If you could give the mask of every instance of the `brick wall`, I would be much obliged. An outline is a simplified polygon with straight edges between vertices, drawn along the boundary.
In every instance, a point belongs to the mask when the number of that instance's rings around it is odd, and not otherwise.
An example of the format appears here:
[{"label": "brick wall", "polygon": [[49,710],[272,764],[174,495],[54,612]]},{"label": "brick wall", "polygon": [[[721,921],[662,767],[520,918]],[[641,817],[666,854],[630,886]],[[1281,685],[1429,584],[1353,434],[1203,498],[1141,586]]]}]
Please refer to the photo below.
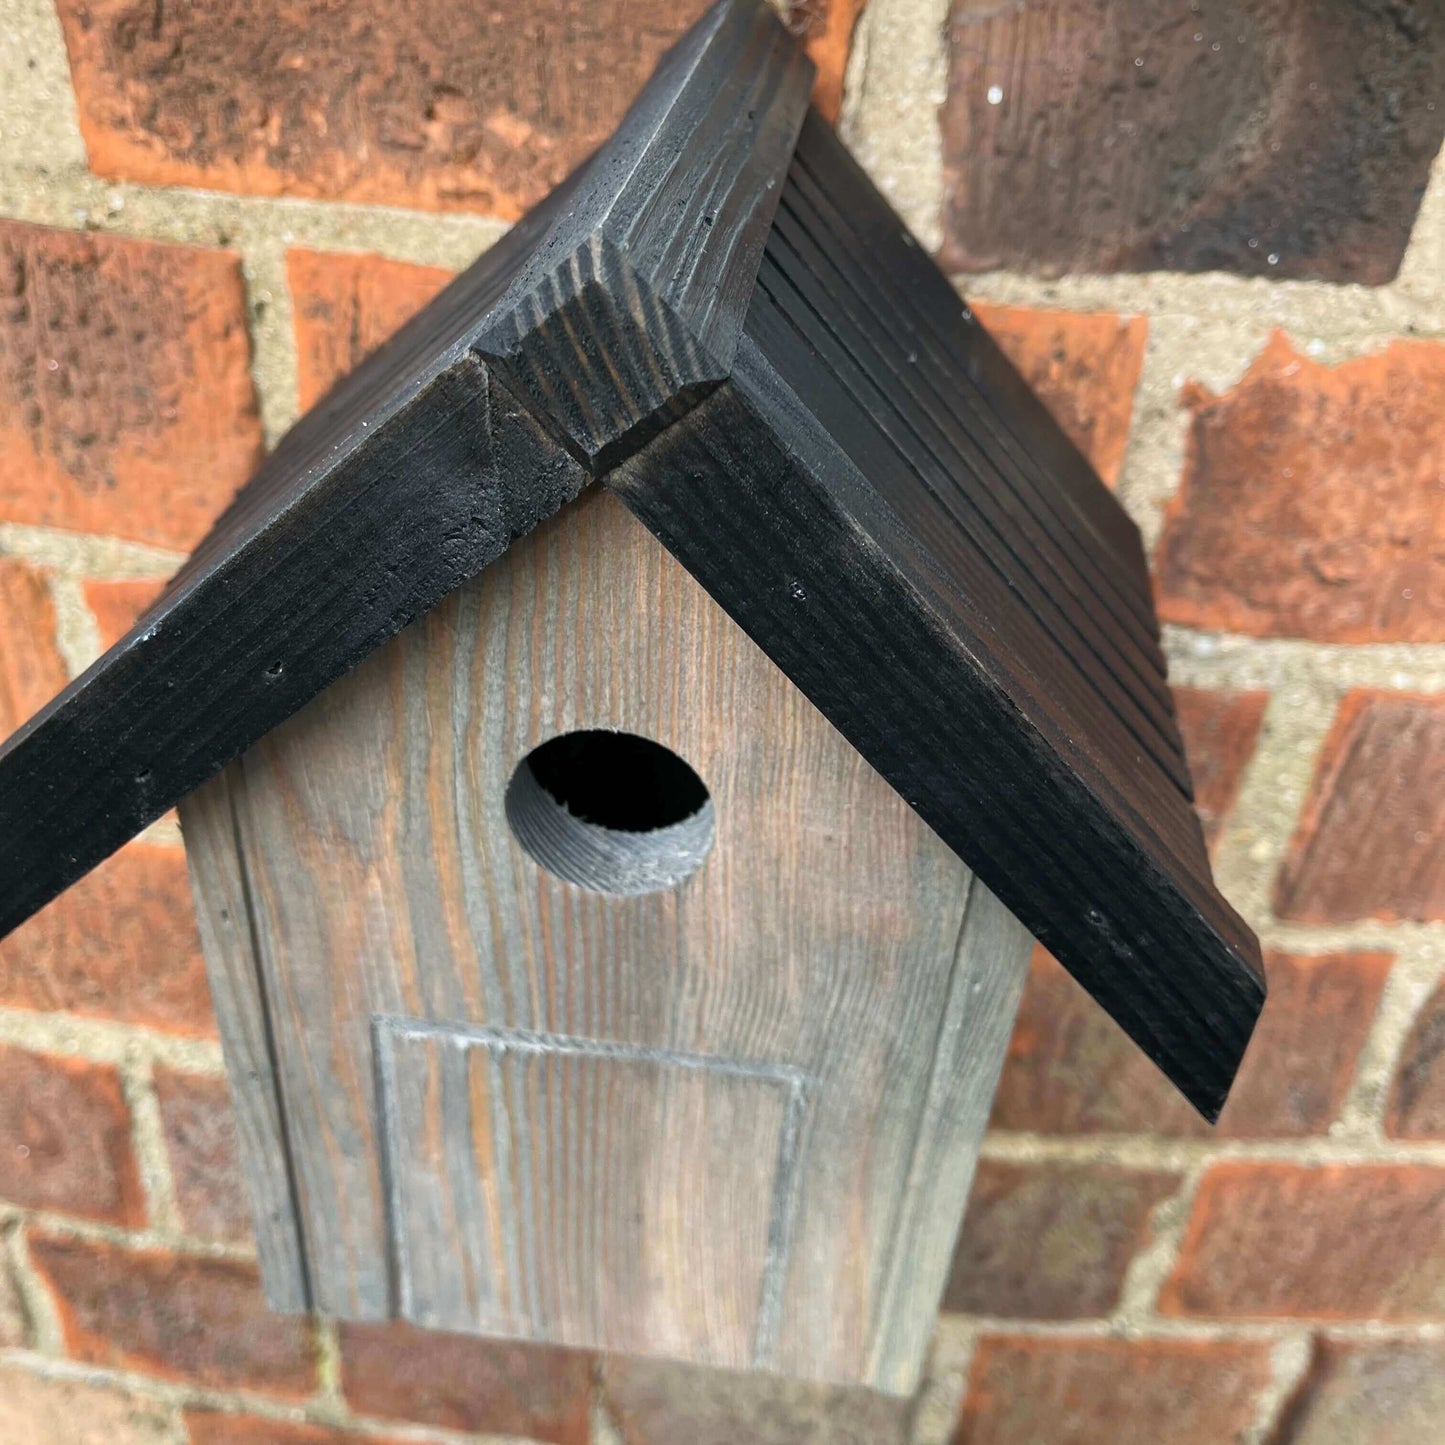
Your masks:
[{"label": "brick wall", "polygon": [[[923,1392],[915,1403],[263,1313],[175,822],[166,819],[0,947],[0,1442],[324,1442],[519,1438],[539,1442],[988,1442],[1434,1442],[1445,1414],[1445,167],[1445,18],[1430,0],[868,0],[806,0],[790,7],[820,63],[819,99],[1142,525],[1154,557],[1170,661],[1218,877],[1268,948],[1273,1000],[1220,1129],[1206,1131],[1051,960],[1036,958]],[[7,733],[119,634],[290,420],[596,143],[699,0],[412,0],[203,0],[162,8],[130,0],[0,0],[0,732]]]}]

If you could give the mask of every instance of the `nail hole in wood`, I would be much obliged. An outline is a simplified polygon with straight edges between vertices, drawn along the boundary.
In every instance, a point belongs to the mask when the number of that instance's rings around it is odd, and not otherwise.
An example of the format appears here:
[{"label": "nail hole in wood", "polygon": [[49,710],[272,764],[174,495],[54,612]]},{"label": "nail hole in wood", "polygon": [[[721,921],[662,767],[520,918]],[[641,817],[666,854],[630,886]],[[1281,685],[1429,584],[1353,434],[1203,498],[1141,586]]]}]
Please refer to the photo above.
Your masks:
[{"label": "nail hole in wood", "polygon": [[539,865],[567,881],[595,891],[634,895],[676,886],[701,867],[714,841],[715,821],[712,801],[704,782],[687,762],[660,743],[634,734],[600,730],[583,730],[558,736],[540,745],[520,761],[511,779],[504,802],[507,819],[518,845]]}]

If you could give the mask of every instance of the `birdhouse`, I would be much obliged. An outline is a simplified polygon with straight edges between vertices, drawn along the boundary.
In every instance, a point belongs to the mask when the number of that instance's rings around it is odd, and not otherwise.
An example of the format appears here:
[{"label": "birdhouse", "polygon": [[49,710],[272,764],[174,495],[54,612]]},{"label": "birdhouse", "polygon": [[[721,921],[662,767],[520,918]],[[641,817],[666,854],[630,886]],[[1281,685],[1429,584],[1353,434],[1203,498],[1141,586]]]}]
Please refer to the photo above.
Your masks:
[{"label": "birdhouse", "polygon": [[1206,1116],[1218,1113],[1265,995],[1256,941],[1213,887],[1169,694],[1139,534],[823,121],[807,108],[812,69],[761,0],[720,0],[668,55],[613,139],[293,429],[137,627],[0,751],[0,933],[11,929],[171,806],[179,805],[266,1283],[276,1308],[671,1357],[906,1392],[917,1382],[1033,940],[1041,939]]}]

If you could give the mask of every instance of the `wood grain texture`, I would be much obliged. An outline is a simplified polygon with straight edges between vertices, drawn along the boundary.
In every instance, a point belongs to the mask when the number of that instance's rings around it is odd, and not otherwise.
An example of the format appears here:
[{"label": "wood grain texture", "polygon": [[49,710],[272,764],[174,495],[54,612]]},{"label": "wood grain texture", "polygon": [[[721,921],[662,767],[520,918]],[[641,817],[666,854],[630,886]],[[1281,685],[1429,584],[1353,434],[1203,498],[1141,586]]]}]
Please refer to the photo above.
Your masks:
[{"label": "wood grain texture", "polygon": [[[886,468],[890,451],[906,464],[900,476],[917,478],[907,498],[895,483],[895,506],[917,527],[928,525],[953,552],[977,609],[993,618],[1023,611],[1025,624],[1015,628],[1017,657],[1064,702],[1078,696],[1074,714],[1117,718],[1132,743],[1126,766],[1141,752],[1187,794],[1189,784],[1155,641],[1140,616],[1139,599],[1115,575],[1103,550],[1068,532],[1068,513],[1052,504],[1046,480],[1023,445],[1010,446],[985,392],[961,386],[945,352],[947,341],[976,346],[978,327],[931,323],[891,298],[874,254],[853,243],[836,207],[848,204],[846,187],[836,201],[827,199],[806,168],[837,158],[837,147],[810,133],[789,182],[758,283],[819,358],[819,371],[856,405],[830,418],[841,441],[862,458],[871,428],[886,440],[875,466]],[[963,320],[957,301],[949,311]]]},{"label": "wood grain texture", "polygon": [[[1143,680],[1151,667],[1148,594],[1122,512],[1052,424],[1015,409],[1008,365],[949,291],[827,128],[812,119],[804,126],[731,381],[607,479],[651,529],[850,740],[1115,1017],[1205,1115],[1217,1117],[1264,998],[1257,941],[1212,887],[1198,823],[1171,758],[1180,750],[1171,703]],[[860,253],[816,199],[824,189],[868,247]],[[1069,590],[1084,599],[1068,608],[1071,638],[1048,593]],[[1095,643],[1079,627],[1092,606]]]},{"label": "wood grain texture", "polygon": [[[590,491],[228,769],[254,925],[255,963],[268,1001],[313,1301],[343,1317],[384,1318],[396,1311],[427,1324],[742,1365],[908,1392],[917,1378],[1030,949],[1028,935],[613,496]],[[624,729],[657,739],[691,762],[708,785],[716,812],[716,844],[701,869],[675,889],[629,897],[585,891],[540,869],[509,834],[502,800],[516,763],[545,738],[580,728]]]},{"label": "wood grain texture", "polygon": [[575,204],[564,212],[515,279],[476,344],[574,456],[596,476],[677,417],[728,375],[779,194],[779,186],[807,108],[814,69],[770,8],[753,0],[722,0],[665,56],[644,96],[581,183]]},{"label": "wood grain texture", "polygon": [[269,1013],[255,956],[252,907],[237,841],[235,814],[229,776],[223,773],[185,800],[179,808],[198,922],[218,1028],[221,1034],[236,1128],[237,1151],[246,1185],[261,1274],[269,1305],[279,1311],[293,1313],[310,1309],[312,1302],[297,1218],[296,1196]]},{"label": "wood grain texture", "polygon": [[[574,495],[588,478],[559,442],[591,465],[646,438],[726,373],[812,78],[812,66],[761,0],[720,0],[668,53],[614,137],[495,246],[301,420],[217,522],[162,597],[128,635],[0,749],[0,938],[69,885]],[[477,357],[495,353],[533,415],[512,406],[510,386]],[[580,326],[584,313],[600,323],[579,350],[556,330]]]},{"label": "wood grain texture", "polygon": [[738,1368],[769,1361],[775,1348],[797,1202],[799,1146],[813,1080],[797,1069],[696,1053],[511,1029],[470,1028],[377,1018],[374,1031],[398,1313],[433,1327],[547,1339],[558,1322],[571,1343],[606,1342],[610,1350],[706,1361]]},{"label": "wood grain texture", "polygon": [[[978,1152],[988,1121],[1028,969],[1028,961],[1018,965],[1020,949],[1032,954],[1030,935],[976,876],[971,880],[947,996],[939,1013],[928,1082],[885,1276],[870,1372],[872,1379],[897,1383],[899,1393],[928,1348],[937,1321],[918,1307],[948,1275],[956,1241],[942,1225],[970,1195]],[[990,965],[989,960],[1007,960],[1006,966]]]}]

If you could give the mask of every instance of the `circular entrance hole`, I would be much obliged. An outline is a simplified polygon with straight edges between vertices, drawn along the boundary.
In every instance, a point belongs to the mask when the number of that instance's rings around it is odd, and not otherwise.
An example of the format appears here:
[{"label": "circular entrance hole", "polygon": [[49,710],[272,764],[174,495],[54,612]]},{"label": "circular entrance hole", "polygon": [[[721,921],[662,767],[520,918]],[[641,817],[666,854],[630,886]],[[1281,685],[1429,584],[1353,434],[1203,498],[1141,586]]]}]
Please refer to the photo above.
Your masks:
[{"label": "circular entrance hole", "polygon": [[536,748],[519,762],[504,797],[506,816],[517,842],[538,864],[567,881],[596,891],[632,895],[665,889],[681,882],[701,866],[714,841],[714,810],[708,791],[700,777],[683,759],[663,745],[635,734],[587,729],[558,736]]}]

